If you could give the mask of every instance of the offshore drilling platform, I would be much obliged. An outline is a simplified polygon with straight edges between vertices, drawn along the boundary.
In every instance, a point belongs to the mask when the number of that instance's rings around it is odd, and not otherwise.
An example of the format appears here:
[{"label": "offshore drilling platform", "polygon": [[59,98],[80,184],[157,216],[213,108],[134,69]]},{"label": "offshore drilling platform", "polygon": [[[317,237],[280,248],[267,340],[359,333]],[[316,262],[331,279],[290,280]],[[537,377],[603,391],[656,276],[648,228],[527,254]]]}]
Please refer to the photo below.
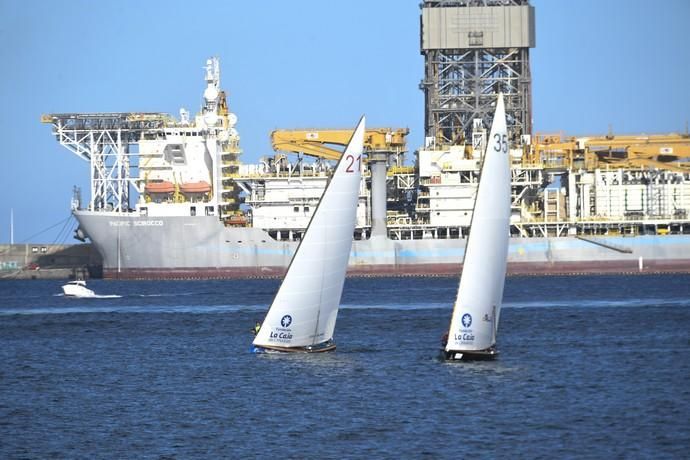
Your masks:
[{"label": "offshore drilling platform", "polygon": [[[509,274],[690,271],[690,139],[687,134],[565,137],[533,134],[529,50],[536,45],[534,8],[525,0],[468,0],[464,1],[424,1],[421,5],[421,52],[425,57],[424,76],[420,86],[425,95],[425,142],[415,153],[414,167],[406,163],[406,129],[379,128],[366,131],[367,172],[362,184],[349,272],[356,275],[404,275],[457,274],[460,269],[473,209],[481,158],[497,93],[505,94],[512,166],[512,208]],[[79,222],[78,238],[89,238],[102,255],[105,278],[172,278],[282,276],[326,185],[335,159],[351,134],[345,129],[278,130],[270,135],[275,153],[256,164],[242,164],[236,118],[220,85],[220,62],[214,58],[207,60],[201,112],[193,118],[182,108],[179,119],[163,113],[44,114],[59,143],[89,162],[92,181],[88,204],[75,194],[71,209]]]}]

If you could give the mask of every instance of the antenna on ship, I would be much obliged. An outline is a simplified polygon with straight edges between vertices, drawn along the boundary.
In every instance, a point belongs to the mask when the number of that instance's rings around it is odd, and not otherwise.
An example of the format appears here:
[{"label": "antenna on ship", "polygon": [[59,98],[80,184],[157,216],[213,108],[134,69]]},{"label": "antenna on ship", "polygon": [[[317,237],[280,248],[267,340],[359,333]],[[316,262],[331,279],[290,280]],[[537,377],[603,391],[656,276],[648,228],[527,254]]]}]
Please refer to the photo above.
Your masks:
[{"label": "antenna on ship", "polygon": [[13,212],[13,208],[11,208],[10,211],[10,245],[13,245],[14,243],[14,227]]}]

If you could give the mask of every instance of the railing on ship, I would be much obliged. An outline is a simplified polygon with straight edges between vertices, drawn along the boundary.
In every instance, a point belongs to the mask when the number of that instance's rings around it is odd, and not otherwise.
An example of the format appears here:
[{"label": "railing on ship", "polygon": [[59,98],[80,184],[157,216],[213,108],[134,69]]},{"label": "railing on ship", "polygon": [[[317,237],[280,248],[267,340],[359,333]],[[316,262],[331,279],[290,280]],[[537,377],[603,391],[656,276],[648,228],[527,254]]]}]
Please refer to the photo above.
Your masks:
[{"label": "railing on ship", "polygon": [[[676,220],[670,223],[668,219],[661,218],[652,220],[616,220],[596,219],[580,220],[576,222],[566,221],[551,221],[537,220],[512,222],[510,228],[511,237],[533,238],[539,237],[611,236],[673,235],[690,234],[690,219]],[[403,222],[389,219],[387,237],[392,240],[465,239],[469,233],[469,228],[464,226],[434,226],[421,222],[414,223],[408,218]],[[271,239],[278,241],[300,241],[304,234],[305,228],[281,228],[279,229],[265,229]],[[370,235],[370,227],[355,229],[354,240],[367,240]],[[241,226],[247,226],[247,222],[243,221]]]},{"label": "railing on ship", "polygon": [[628,236],[632,237],[646,235],[667,235],[690,234],[690,219],[673,219],[662,217],[652,219],[607,219],[601,218],[581,219],[576,221],[534,220],[526,220],[511,223],[511,236],[528,238],[539,237],[593,236]]}]

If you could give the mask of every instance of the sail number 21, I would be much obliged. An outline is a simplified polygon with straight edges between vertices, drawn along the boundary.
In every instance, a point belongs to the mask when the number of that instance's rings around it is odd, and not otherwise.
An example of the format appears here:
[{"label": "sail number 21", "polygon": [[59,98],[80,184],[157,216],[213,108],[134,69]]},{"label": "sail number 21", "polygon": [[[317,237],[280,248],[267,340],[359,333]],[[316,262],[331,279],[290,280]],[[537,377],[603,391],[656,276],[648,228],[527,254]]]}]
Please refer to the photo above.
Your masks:
[{"label": "sail number 21", "polygon": [[508,153],[507,134],[503,134],[495,133],[494,135],[495,145],[494,147],[495,151],[499,152]]},{"label": "sail number 21", "polygon": [[348,173],[352,173],[356,171],[353,168],[353,167],[356,161],[357,164],[357,170],[361,170],[361,155],[358,155],[356,159],[353,155],[347,155],[345,159],[347,163],[346,172]]}]

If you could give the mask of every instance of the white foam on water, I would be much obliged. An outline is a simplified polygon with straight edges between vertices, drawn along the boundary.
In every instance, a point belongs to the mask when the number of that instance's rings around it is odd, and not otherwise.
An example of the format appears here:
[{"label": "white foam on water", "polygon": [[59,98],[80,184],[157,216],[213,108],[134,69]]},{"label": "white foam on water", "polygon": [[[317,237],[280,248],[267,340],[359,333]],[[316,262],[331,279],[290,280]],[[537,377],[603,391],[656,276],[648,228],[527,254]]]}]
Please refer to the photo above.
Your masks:
[{"label": "white foam on water", "polygon": [[123,313],[177,313],[200,314],[216,313],[237,312],[245,310],[258,311],[267,307],[264,305],[248,306],[226,305],[201,305],[153,306],[149,305],[143,306],[120,306],[116,305],[102,306],[96,306],[81,305],[70,307],[62,306],[48,307],[9,308],[5,309],[0,308],[0,316],[15,315],[49,315],[72,314],[91,314],[98,313],[102,314]]},{"label": "white foam on water", "polygon": [[[265,303],[236,305],[195,305],[189,304],[179,305],[100,305],[96,303],[68,306],[49,306],[17,308],[0,308],[0,316],[13,315],[48,315],[90,313],[173,313],[206,314],[234,312],[265,312],[269,306]],[[601,308],[690,307],[690,300],[685,298],[649,298],[647,299],[596,300],[574,300],[514,302],[504,302],[502,308],[544,308],[548,309],[589,308]],[[452,310],[452,303],[438,302],[435,303],[404,304],[388,303],[368,305],[348,303],[341,305],[340,309],[365,310],[388,310],[401,311],[424,310]],[[123,298],[119,295],[104,295],[95,297],[70,299],[69,302],[88,302],[93,299]]]},{"label": "white foam on water", "polygon": [[363,310],[370,309],[401,310],[417,310],[440,309],[452,309],[452,303],[437,303],[403,304],[387,303],[385,304],[368,305],[354,304],[341,304],[340,309],[352,309]]},{"label": "white foam on water", "polygon": [[521,302],[507,302],[503,303],[503,308],[610,308],[633,307],[655,307],[662,306],[677,307],[690,306],[690,300],[685,298],[644,298],[640,299],[601,300],[584,300],[578,299],[551,301],[552,300]]},{"label": "white foam on water", "polygon": [[73,299],[77,300],[86,299],[103,299],[122,298],[122,295],[113,294],[109,294],[101,295],[97,294],[84,296],[67,296],[61,293],[59,294],[54,294],[53,297],[63,297],[67,299]]},{"label": "white foam on water", "polygon": [[[578,299],[568,300],[518,301],[513,302],[509,301],[503,303],[501,308],[615,308],[638,307],[690,307],[690,299],[682,298],[649,298],[645,299],[598,300],[582,300]],[[452,309],[452,302],[446,303],[433,303],[403,304],[389,303],[372,305],[352,304],[342,304],[340,309],[357,309],[361,310],[372,309],[401,310],[413,310]]]}]

